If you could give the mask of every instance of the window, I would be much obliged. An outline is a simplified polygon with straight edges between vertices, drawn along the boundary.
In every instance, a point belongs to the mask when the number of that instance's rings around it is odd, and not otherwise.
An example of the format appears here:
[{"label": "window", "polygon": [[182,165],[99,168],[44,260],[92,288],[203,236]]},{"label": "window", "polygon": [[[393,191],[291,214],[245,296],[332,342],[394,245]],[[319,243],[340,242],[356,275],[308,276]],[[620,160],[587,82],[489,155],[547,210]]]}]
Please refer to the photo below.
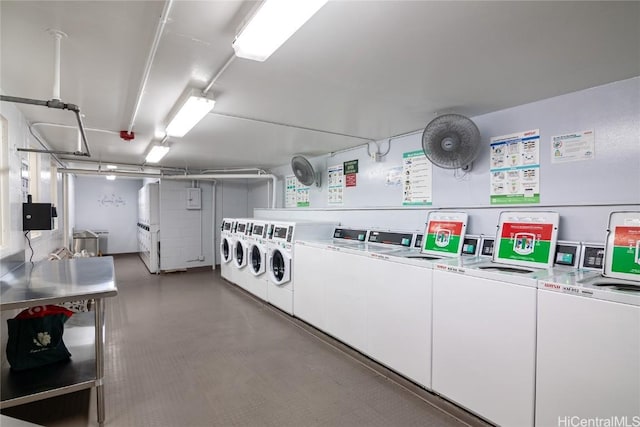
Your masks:
[{"label": "window", "polygon": [[6,119],[0,115],[0,247],[8,246],[9,232],[9,176],[8,145],[9,147],[8,136],[8,123]]}]

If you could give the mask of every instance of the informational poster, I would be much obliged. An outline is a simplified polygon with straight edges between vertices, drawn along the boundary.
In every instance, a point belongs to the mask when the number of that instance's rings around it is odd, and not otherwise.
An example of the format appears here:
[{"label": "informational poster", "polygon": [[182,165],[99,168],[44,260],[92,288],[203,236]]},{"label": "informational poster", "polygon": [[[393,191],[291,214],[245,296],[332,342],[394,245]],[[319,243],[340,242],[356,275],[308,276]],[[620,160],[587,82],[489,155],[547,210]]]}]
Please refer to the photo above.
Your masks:
[{"label": "informational poster", "polygon": [[397,167],[391,168],[387,170],[386,179],[386,186],[399,186],[402,184],[403,178],[402,180],[403,174],[403,167]]},{"label": "informational poster", "polygon": [[498,255],[498,259],[524,261],[544,264],[548,264],[551,248],[551,243],[554,226],[553,224],[537,223],[515,223],[504,222],[502,229]]},{"label": "informational poster", "polygon": [[292,208],[296,207],[297,197],[297,186],[298,182],[295,175],[285,176],[285,208]]},{"label": "informational poster", "polygon": [[561,163],[575,161],[589,160],[594,159],[594,134],[593,130],[578,132],[555,136],[551,137],[551,159],[552,163]]},{"label": "informational poster", "polygon": [[353,174],[349,174],[345,175],[345,187],[356,187],[357,183],[357,174],[355,173],[351,173]]},{"label": "informational poster", "polygon": [[344,167],[343,163],[338,165],[328,167],[328,205],[332,206],[341,205],[344,203]]},{"label": "informational poster", "polygon": [[640,276],[640,227],[636,226],[616,226],[614,232],[614,245],[612,257],[612,263],[611,270],[614,272],[632,274]]},{"label": "informational poster", "polygon": [[539,130],[532,130],[513,134],[491,138],[490,189],[490,201],[492,205],[519,204],[532,204],[540,202],[540,170],[539,155],[540,141]]},{"label": "informational poster", "polygon": [[463,228],[463,223],[456,221],[431,221],[430,220],[426,238],[423,238],[423,250],[442,252],[453,254],[457,254],[460,243],[461,236]]},{"label": "informational poster", "polygon": [[296,190],[297,195],[296,200],[296,207],[310,207],[310,187],[302,185],[303,184],[298,183]]},{"label": "informational poster", "polygon": [[403,153],[403,169],[402,173],[403,187],[403,206],[422,205],[432,205],[432,165],[421,149],[416,151],[408,152]]},{"label": "informational poster", "polygon": [[310,187],[302,185],[293,174],[285,177],[285,208],[305,207],[309,207],[310,203],[309,191]]}]

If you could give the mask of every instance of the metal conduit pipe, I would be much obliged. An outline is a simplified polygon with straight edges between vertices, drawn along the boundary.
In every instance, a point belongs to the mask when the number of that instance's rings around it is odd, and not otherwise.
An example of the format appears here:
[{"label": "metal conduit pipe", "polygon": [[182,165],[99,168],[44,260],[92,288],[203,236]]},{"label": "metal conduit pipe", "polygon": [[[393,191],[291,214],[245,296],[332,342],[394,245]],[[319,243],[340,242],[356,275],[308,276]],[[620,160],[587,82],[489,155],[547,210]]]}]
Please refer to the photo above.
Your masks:
[{"label": "metal conduit pipe", "polygon": [[272,182],[271,194],[272,192],[271,203],[271,208],[275,208],[276,202],[276,192],[277,176],[270,174],[198,174],[172,175],[156,174],[141,172],[129,172],[113,170],[105,171],[96,171],[80,169],[73,169],[67,168],[65,169],[59,169],[59,173],[66,174],[91,175],[111,175],[129,177],[147,177],[176,180],[203,180],[214,181],[226,179],[270,179]]},{"label": "metal conduit pipe", "polygon": [[[68,125],[55,123],[43,122],[35,122],[30,125],[31,127],[42,126],[46,126],[64,128],[73,129],[77,129],[77,126]],[[85,131],[98,132],[106,133],[111,134],[118,136],[120,135],[119,132],[109,130],[93,128],[85,128]]]},{"label": "metal conduit pipe", "polygon": [[138,91],[138,92],[131,119],[127,131],[130,135],[133,129],[149,77],[154,60],[165,26],[167,22],[169,13],[173,4],[173,0],[167,0],[164,6],[164,8],[158,24],[152,45],[148,55],[145,67]]},{"label": "metal conduit pipe", "polygon": [[165,175],[161,177],[164,179],[185,180],[190,180],[194,179],[199,180],[211,180],[234,179],[270,179],[272,182],[272,189],[271,208],[275,208],[276,202],[276,192],[277,176],[270,174],[200,174],[198,175]]}]

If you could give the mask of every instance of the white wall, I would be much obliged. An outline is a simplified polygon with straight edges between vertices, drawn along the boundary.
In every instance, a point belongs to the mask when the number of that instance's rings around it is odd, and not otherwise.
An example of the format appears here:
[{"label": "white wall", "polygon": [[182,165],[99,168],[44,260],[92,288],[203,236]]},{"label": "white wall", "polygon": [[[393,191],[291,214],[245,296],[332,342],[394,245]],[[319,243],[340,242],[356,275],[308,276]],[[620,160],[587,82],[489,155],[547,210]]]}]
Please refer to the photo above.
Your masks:
[{"label": "white wall", "polygon": [[103,177],[81,176],[76,177],[75,184],[75,222],[72,227],[76,230],[99,230],[108,232],[107,247],[101,247],[100,251],[104,254],[133,253],[138,251],[137,232],[137,211],[138,191],[142,186],[142,179],[128,179],[119,177],[113,181],[107,180]]},{"label": "white wall", "polygon": [[[219,249],[220,243],[220,228],[223,218],[246,218],[251,217],[253,211],[249,209],[249,186],[246,180],[236,180],[226,179],[216,181],[216,208],[214,232],[214,251],[216,259],[216,264],[220,263]],[[251,197],[253,203],[259,203],[259,197]]]},{"label": "white wall", "polygon": [[[327,155],[310,159],[312,163],[322,171],[324,183],[327,177],[326,167],[349,160],[359,159],[359,169],[356,188],[345,188],[345,203],[341,209],[328,209],[326,184],[321,189],[311,188],[311,208],[289,209],[273,213],[259,208],[253,212],[260,217],[281,217],[286,215],[301,219],[319,219],[338,220],[346,225],[411,230],[421,230],[428,210],[444,208],[465,210],[471,215],[468,232],[476,234],[495,234],[498,213],[503,210],[541,209],[558,211],[561,215],[560,238],[567,240],[604,241],[608,212],[615,210],[640,210],[640,77],[638,77],[471,118],[480,130],[484,148],[475,163],[472,172],[463,178],[454,176],[453,171],[433,167],[433,205],[420,208],[402,208],[402,187],[385,185],[388,170],[401,166],[402,153],[421,149],[421,133],[392,140],[390,152],[379,164],[368,158],[364,147],[331,157]],[[541,204],[529,206],[491,206],[489,196],[489,138],[532,129],[540,129]],[[595,160],[558,164],[551,164],[550,138],[555,135],[591,129],[595,132]],[[271,171],[280,177],[292,174],[290,166],[286,164]],[[283,206],[283,182],[277,188],[279,206]],[[386,141],[382,141],[383,151],[387,146]]]},{"label": "white wall", "polygon": [[[25,118],[15,104],[0,101],[0,114],[7,120],[8,128],[9,152],[9,169],[1,171],[9,180],[9,239],[0,249],[0,260],[16,254],[21,255],[26,252],[25,257],[28,261],[31,255],[22,228],[22,215],[21,160],[27,158],[27,153],[17,151],[17,148],[42,148],[29,132]],[[38,178],[41,196],[33,202],[52,203],[56,205],[58,213],[58,230],[42,231],[38,237],[33,237],[31,241],[34,252],[33,260],[36,261],[46,257],[53,250],[62,246],[62,220],[65,213],[60,202],[51,200],[51,181],[52,177],[50,165],[51,157],[46,154],[39,154],[41,168]],[[61,186],[58,185],[58,199],[62,200]],[[4,268],[0,268],[0,272],[4,272]],[[5,261],[2,267],[6,267]]]},{"label": "white wall", "polygon": [[186,189],[192,187],[192,181],[184,181],[163,179],[160,183],[160,260],[161,270],[172,270],[215,265],[213,245],[213,183],[205,181],[201,181],[195,185],[201,188],[201,210],[187,210],[187,204]]}]

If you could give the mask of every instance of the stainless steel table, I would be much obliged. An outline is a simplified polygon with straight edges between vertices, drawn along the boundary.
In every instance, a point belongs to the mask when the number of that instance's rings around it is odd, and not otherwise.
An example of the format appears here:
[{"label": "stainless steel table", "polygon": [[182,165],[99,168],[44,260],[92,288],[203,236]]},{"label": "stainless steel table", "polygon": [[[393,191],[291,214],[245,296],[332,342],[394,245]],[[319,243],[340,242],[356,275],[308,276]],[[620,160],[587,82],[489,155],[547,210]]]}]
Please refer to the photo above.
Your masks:
[{"label": "stainless steel table", "polygon": [[29,370],[16,372],[9,369],[8,363],[2,362],[0,385],[0,408],[5,408],[89,388],[95,387],[97,396],[97,421],[102,424],[105,419],[105,412],[103,382],[104,370],[104,298],[117,295],[113,257],[93,257],[54,261],[43,261],[35,264],[27,263],[0,278],[0,311],[61,303],[71,301],[95,299],[94,313],[76,313],[66,322],[64,337],[65,343],[72,355],[71,360]]}]

